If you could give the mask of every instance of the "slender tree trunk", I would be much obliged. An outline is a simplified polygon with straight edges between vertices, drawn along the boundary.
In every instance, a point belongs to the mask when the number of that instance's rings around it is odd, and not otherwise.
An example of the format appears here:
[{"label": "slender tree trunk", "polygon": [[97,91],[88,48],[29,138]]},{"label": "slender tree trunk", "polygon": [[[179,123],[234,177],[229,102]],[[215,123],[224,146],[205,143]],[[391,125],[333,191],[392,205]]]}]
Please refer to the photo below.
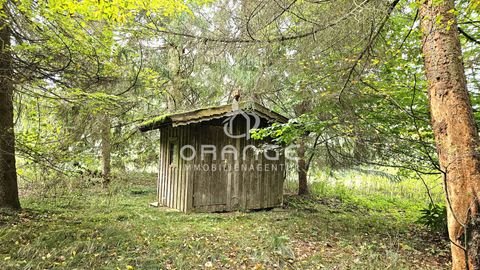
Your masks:
[{"label": "slender tree trunk", "polygon": [[[306,143],[308,139],[308,133],[300,135],[297,141],[298,147],[296,151],[298,160],[297,159],[298,181],[298,195],[305,195],[309,194],[308,185],[308,172],[309,166],[306,161],[305,157],[306,151]],[[303,115],[309,111],[311,107],[311,101],[309,97],[306,92],[300,92],[302,101],[295,105],[294,108],[295,116],[299,117]]]},{"label": "slender tree trunk", "polygon": [[[20,208],[17,180],[15,158],[15,141],[14,132],[13,109],[13,87],[12,76],[13,74],[12,59],[10,51],[10,30],[4,19],[0,16],[0,207],[14,208],[16,209]],[[6,10],[4,5],[3,9]]]},{"label": "slender tree trunk", "polygon": [[182,54],[177,47],[171,46],[168,51],[168,68],[170,79],[168,86],[168,92],[167,105],[169,111],[175,111],[182,107],[182,103],[183,99],[182,92],[185,89],[182,89],[182,77],[180,74],[180,61]]},{"label": "slender tree trunk", "polygon": [[478,254],[480,246],[480,219],[478,215],[478,197],[480,189],[480,162],[478,150],[479,140],[468,92],[465,73],[462,61],[462,55],[455,15],[454,14],[454,0],[425,0],[420,7],[421,27],[423,34],[423,51],[427,78],[429,85],[428,90],[430,101],[431,120],[436,142],[437,150],[441,167],[445,174],[445,187],[448,206],[448,226],[452,255],[452,269],[480,269],[480,255]]},{"label": "slender tree trunk", "polygon": [[298,190],[298,195],[305,195],[309,194],[307,177],[308,173],[308,170],[305,158],[305,151],[306,153],[305,144],[305,140],[304,138],[300,138],[298,142],[297,154],[298,158],[297,162],[298,170],[298,181],[299,185]]},{"label": "slender tree trunk", "polygon": [[108,185],[111,179],[111,125],[110,118],[107,114],[101,115],[101,139],[102,169],[102,173],[103,181],[104,185]]}]

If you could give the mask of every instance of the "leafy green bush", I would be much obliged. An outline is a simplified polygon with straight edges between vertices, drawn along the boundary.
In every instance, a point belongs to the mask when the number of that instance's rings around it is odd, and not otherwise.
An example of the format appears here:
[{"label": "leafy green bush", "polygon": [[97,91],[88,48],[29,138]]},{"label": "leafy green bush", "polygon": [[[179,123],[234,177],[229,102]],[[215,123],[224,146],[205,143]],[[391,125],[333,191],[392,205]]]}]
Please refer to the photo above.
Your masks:
[{"label": "leafy green bush", "polygon": [[434,231],[440,232],[445,234],[447,231],[447,211],[445,206],[437,204],[430,203],[428,207],[421,210],[421,215],[417,222],[426,226]]}]

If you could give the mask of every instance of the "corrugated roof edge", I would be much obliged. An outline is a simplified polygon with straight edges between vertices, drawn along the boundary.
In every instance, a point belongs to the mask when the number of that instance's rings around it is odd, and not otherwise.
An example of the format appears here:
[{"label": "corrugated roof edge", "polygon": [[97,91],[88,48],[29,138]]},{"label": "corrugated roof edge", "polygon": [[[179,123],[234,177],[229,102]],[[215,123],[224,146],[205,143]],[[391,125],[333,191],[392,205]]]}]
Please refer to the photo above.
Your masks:
[{"label": "corrugated roof edge", "polygon": [[[198,123],[226,117],[231,113],[234,112],[232,108],[232,103],[224,105],[201,108],[195,110],[158,116],[142,123],[138,127],[141,132],[149,131],[161,128],[167,126],[174,126],[187,125],[193,123]],[[267,108],[257,103],[251,102],[241,102],[237,105],[239,109],[248,112],[253,112],[257,113],[259,117],[266,119],[270,121],[284,123],[288,122],[288,118]]]}]

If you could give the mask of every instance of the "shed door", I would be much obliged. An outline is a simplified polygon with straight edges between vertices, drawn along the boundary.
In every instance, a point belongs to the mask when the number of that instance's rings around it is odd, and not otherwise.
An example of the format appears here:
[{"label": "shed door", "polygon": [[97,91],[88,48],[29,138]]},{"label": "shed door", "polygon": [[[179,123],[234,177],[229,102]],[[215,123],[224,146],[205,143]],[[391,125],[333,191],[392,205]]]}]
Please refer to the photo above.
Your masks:
[{"label": "shed door", "polygon": [[[193,185],[194,194],[193,203],[194,207],[217,206],[210,210],[221,211],[222,207],[219,206],[227,205],[227,188],[228,172],[225,168],[225,161],[221,159],[221,153],[222,147],[228,143],[229,138],[225,136],[222,127],[212,126],[204,126],[199,128],[202,132],[196,136],[199,136],[197,151],[195,173]],[[203,145],[204,151],[201,150]]]}]

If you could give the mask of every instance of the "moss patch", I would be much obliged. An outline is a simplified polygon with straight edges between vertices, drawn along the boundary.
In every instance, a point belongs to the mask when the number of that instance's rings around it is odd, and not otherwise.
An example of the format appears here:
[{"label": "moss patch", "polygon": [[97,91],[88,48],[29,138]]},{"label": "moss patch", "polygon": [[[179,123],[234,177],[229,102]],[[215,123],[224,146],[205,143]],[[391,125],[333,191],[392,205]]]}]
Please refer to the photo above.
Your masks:
[{"label": "moss patch", "polygon": [[170,114],[166,114],[164,115],[158,116],[151,119],[140,124],[139,127],[140,130],[143,131],[154,129],[158,126],[167,123],[171,121]]}]

